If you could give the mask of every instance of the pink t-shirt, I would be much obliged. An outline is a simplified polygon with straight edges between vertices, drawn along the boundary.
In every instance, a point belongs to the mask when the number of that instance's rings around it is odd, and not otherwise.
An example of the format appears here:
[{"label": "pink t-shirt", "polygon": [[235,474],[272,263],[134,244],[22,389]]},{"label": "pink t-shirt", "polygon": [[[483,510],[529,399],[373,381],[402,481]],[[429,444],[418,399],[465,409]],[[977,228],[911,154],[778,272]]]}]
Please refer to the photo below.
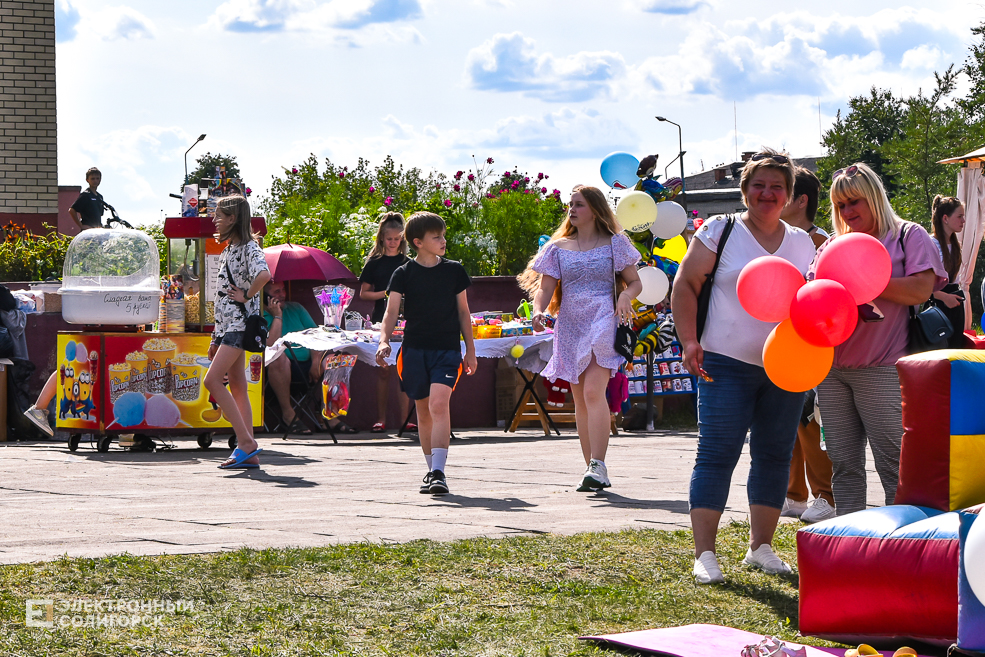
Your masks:
[{"label": "pink t-shirt", "polygon": [[[855,330],[848,340],[835,348],[833,367],[839,368],[853,368],[894,366],[897,360],[906,354],[909,337],[909,314],[907,306],[879,299],[874,302],[886,318],[879,322],[864,322],[860,320]],[[886,247],[892,262],[892,278],[898,278],[933,269],[937,277],[934,286],[934,292],[947,285],[948,277],[931,237],[923,227],[911,222],[901,221],[898,230],[905,230],[905,257],[899,242],[900,234],[887,233],[880,241]],[[820,246],[807,274],[808,280],[813,280],[818,259],[826,247],[837,240],[837,235]]]}]

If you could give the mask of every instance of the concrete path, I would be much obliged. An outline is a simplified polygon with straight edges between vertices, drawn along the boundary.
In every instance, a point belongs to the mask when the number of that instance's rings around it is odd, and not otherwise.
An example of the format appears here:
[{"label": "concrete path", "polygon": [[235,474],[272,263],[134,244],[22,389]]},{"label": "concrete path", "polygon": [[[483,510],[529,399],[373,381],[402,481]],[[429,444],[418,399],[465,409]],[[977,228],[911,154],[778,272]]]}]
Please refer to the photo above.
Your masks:
[{"label": "concrete path", "polygon": [[[606,494],[577,493],[574,489],[584,469],[576,436],[569,430],[559,438],[544,438],[538,430],[506,435],[500,430],[461,432],[452,444],[447,472],[452,494],[438,498],[419,494],[418,487],[426,468],[419,446],[412,439],[364,434],[342,437],[337,446],[325,435],[262,438],[262,470],[227,472],[215,468],[230,452],[218,438],[212,449],[199,450],[193,438],[177,440],[177,449],[154,453],[128,453],[114,446],[109,453],[98,453],[84,444],[73,454],[61,442],[9,443],[0,445],[0,497],[4,521],[0,530],[0,564],[54,559],[63,555],[92,557],[127,552],[139,555],[212,552],[243,547],[315,546],[341,542],[370,541],[400,542],[424,538],[448,540],[479,536],[497,537],[546,532],[563,533],[645,527],[667,529],[688,528],[687,488],[695,453],[696,435],[665,432],[625,434],[612,439],[606,461],[614,487]],[[727,518],[746,518],[745,482],[749,461],[745,453],[733,478]],[[869,462],[869,502],[881,503],[883,494]]]}]

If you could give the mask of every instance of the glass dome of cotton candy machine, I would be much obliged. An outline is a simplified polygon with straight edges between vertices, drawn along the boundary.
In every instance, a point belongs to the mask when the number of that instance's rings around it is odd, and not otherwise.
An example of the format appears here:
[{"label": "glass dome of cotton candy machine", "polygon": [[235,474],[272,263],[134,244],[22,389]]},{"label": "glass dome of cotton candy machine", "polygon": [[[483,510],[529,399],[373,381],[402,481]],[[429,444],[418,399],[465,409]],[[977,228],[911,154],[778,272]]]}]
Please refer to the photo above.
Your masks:
[{"label": "glass dome of cotton candy machine", "polygon": [[161,294],[159,278],[160,266],[159,252],[153,239],[141,231],[125,229],[88,229],[76,236],[69,246],[64,263],[62,286],[59,290],[62,300],[62,312],[64,321],[74,324],[139,325],[151,323],[157,319]]}]

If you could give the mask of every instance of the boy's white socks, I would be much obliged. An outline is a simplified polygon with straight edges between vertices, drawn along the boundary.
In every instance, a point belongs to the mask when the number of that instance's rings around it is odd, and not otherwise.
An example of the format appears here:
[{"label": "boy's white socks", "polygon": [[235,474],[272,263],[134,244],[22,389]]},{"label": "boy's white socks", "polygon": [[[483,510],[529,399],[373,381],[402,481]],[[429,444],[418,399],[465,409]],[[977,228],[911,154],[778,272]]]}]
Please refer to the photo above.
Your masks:
[{"label": "boy's white socks", "polygon": [[425,454],[424,456],[426,460],[428,467],[429,471],[433,470],[432,469],[432,466],[433,454]]},{"label": "boy's white socks", "polygon": [[432,448],[431,463],[430,467],[432,471],[437,470],[444,472],[448,453],[448,448]]}]

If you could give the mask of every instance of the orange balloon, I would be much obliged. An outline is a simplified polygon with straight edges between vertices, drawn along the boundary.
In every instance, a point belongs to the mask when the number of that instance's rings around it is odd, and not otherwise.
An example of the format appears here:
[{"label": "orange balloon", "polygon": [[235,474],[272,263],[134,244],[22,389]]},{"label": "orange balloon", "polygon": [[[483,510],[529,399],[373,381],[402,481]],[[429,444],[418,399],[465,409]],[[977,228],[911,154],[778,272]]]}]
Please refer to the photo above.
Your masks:
[{"label": "orange balloon", "polygon": [[833,363],[834,347],[815,347],[801,338],[794,329],[791,320],[787,319],[776,326],[766,340],[763,351],[764,368],[771,381],[781,389],[792,392],[805,392],[815,387],[825,378]]}]

